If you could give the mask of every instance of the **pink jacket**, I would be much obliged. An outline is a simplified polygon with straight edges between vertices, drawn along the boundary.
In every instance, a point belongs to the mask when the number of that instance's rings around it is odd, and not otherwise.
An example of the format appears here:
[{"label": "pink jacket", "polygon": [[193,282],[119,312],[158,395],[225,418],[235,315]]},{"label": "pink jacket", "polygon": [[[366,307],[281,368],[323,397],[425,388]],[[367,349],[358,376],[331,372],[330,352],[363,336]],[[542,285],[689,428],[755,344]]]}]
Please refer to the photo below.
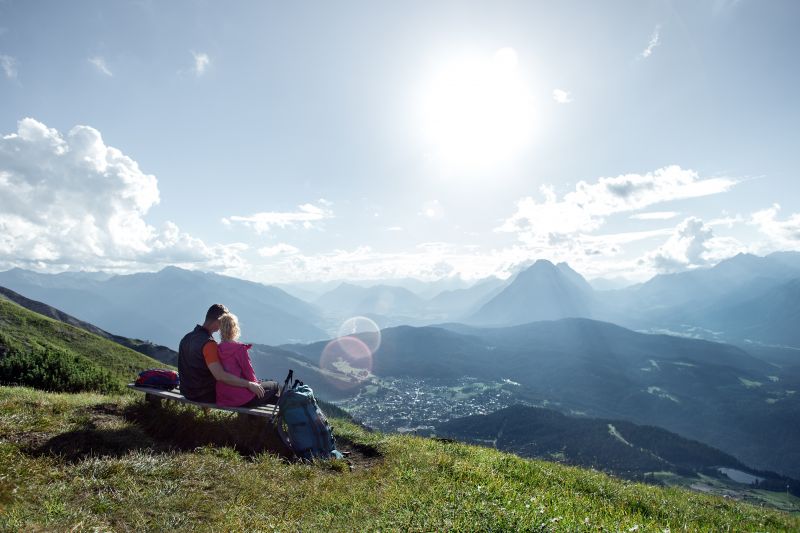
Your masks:
[{"label": "pink jacket", "polygon": [[[225,371],[235,376],[251,381],[257,381],[248,352],[252,345],[235,342],[221,342],[219,346],[219,360]],[[223,406],[240,406],[253,399],[255,395],[246,388],[232,386],[217,380],[216,385],[216,404]]]}]

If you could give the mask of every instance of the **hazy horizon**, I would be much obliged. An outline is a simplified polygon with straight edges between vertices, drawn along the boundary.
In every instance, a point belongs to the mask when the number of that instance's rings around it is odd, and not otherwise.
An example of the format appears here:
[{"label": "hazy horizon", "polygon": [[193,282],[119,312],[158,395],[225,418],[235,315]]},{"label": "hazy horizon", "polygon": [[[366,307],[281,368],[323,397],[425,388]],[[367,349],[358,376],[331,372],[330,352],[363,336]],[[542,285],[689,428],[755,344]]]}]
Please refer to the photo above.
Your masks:
[{"label": "hazy horizon", "polygon": [[[124,275],[136,273],[156,273],[169,268],[179,268],[184,270],[223,275],[264,284],[277,286],[312,287],[320,288],[330,286],[335,286],[341,283],[351,283],[356,285],[369,286],[397,283],[400,287],[405,280],[425,285],[449,282],[456,284],[453,288],[467,288],[492,277],[507,281],[521,271],[531,266],[537,261],[544,260],[556,265],[563,263],[570,267],[587,280],[590,284],[607,282],[608,288],[595,288],[595,290],[606,290],[626,287],[643,283],[652,279],[661,273],[656,273],[649,277],[642,280],[635,280],[622,276],[606,277],[600,276],[592,278],[575,269],[567,262],[556,262],[546,258],[538,258],[523,262],[517,265],[503,277],[492,274],[484,277],[471,279],[460,277],[459,273],[445,275],[438,278],[426,279],[413,276],[408,276],[393,278],[344,278],[312,279],[296,281],[260,280],[199,268],[189,268],[177,265],[164,265],[152,270],[141,270],[129,273],[120,273],[104,270],[75,269],[58,271],[40,271],[15,266],[0,273],[18,268],[22,270],[52,275],[71,273],[78,274],[98,274],[110,276]],[[718,262],[680,271],[684,272],[700,269],[712,269],[721,263],[746,253],[740,252],[735,255],[720,259]],[[777,251],[771,253],[791,253],[795,251]],[[763,258],[771,254],[760,256],[753,254],[746,254]]]}]

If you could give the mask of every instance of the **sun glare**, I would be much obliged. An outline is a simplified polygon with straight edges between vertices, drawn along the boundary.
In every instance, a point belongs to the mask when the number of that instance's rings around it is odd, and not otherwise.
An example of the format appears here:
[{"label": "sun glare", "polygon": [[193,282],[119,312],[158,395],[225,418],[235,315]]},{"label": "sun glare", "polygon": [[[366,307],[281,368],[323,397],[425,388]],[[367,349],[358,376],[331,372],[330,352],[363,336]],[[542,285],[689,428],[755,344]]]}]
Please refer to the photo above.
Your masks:
[{"label": "sun glare", "polygon": [[424,86],[421,105],[422,131],[424,140],[447,167],[453,170],[492,168],[509,160],[519,153],[529,142],[533,123],[532,100],[529,88],[520,72],[517,52],[511,48],[502,48],[490,56],[475,56],[449,62],[439,69]]}]

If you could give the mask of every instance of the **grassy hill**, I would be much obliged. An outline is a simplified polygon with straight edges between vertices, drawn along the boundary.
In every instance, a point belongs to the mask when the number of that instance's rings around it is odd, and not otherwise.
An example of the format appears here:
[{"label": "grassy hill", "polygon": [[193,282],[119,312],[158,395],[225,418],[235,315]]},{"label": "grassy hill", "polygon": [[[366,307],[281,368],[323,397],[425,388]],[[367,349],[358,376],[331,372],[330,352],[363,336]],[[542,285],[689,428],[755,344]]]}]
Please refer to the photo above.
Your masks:
[{"label": "grassy hill", "polygon": [[665,489],[618,480],[595,471],[522,458],[485,448],[418,437],[372,433],[344,420],[332,419],[342,448],[361,450],[352,470],[340,460],[310,464],[288,464],[270,453],[240,453],[235,447],[217,444],[210,435],[235,432],[238,419],[223,412],[206,415],[192,407],[170,406],[157,410],[130,396],[87,394],[56,394],[15,387],[0,387],[0,530],[139,530],[166,529],[212,531],[238,530],[325,531],[379,530],[502,530],[549,531],[553,530],[676,531],[791,531],[800,528],[798,516],[674,488]]},{"label": "grassy hill", "polygon": [[133,339],[113,334],[70,315],[45,303],[30,299],[5,287],[0,286],[0,299],[7,299],[27,309],[37,313],[76,327],[103,338],[107,339],[169,365],[177,366],[177,352],[167,347],[138,339]]},{"label": "grassy hill", "polygon": [[29,385],[51,390],[81,391],[92,390],[111,392],[120,390],[123,384],[129,382],[143,369],[165,366],[164,364],[137,352],[73,326],[30,311],[6,299],[0,299],[0,383]]}]

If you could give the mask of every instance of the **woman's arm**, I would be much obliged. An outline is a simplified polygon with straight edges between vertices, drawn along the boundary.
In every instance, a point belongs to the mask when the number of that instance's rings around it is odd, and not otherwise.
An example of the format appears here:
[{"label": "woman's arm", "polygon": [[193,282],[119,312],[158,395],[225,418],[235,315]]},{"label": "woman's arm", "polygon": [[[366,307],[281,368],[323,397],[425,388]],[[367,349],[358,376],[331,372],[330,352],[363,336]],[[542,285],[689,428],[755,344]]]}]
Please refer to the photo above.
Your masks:
[{"label": "woman's arm", "polygon": [[251,392],[260,398],[264,396],[264,391],[260,384],[233,375],[225,371],[220,362],[213,362],[208,365],[209,370],[216,380],[217,380],[232,386],[246,388]]}]

